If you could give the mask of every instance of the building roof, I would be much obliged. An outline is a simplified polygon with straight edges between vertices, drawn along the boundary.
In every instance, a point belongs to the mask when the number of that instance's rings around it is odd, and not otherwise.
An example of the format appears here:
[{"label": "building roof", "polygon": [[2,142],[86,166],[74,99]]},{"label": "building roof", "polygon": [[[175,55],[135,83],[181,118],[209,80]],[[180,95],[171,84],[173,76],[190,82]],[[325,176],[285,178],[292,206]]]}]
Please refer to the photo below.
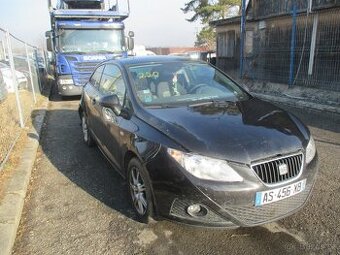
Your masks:
[{"label": "building roof", "polygon": [[235,17],[224,19],[217,20],[210,22],[211,27],[212,26],[219,26],[233,24],[240,24],[241,18],[241,16],[237,16]]}]

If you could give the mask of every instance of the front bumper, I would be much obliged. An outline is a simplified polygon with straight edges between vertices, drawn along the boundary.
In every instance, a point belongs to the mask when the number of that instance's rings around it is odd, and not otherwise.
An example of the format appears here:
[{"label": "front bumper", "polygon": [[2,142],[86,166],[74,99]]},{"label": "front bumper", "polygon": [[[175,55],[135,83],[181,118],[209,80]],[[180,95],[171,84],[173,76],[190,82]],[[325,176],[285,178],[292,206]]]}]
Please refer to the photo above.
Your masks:
[{"label": "front bumper", "polygon": [[82,94],[83,86],[75,85],[74,83],[72,84],[60,84],[59,80],[60,78],[67,79],[72,79],[72,76],[60,76],[57,80],[57,86],[59,95],[64,96],[79,96]]},{"label": "front bumper", "polygon": [[[274,187],[276,188],[284,186],[301,180],[306,179],[306,186],[304,191],[291,197],[269,204],[255,207],[255,193],[275,188],[269,187],[260,181],[252,169],[244,165],[233,165],[233,168],[245,178],[244,182],[237,184],[227,184],[214,182],[210,182],[199,180],[187,175],[172,159],[168,157],[166,152],[160,152],[153,160],[145,165],[148,170],[153,184],[153,189],[156,214],[163,218],[187,224],[209,227],[218,227],[233,228],[241,226],[248,227],[259,225],[278,220],[292,214],[300,209],[307,201],[313,187],[318,168],[318,156],[316,155],[312,162],[308,165],[303,167],[301,175],[296,179]],[[187,212],[188,205],[199,204],[206,208],[208,212],[205,216],[199,217],[190,216]]]},{"label": "front bumper", "polygon": [[62,85],[58,84],[58,91],[59,95],[64,96],[80,96],[82,93],[83,88],[82,86],[68,85]]}]

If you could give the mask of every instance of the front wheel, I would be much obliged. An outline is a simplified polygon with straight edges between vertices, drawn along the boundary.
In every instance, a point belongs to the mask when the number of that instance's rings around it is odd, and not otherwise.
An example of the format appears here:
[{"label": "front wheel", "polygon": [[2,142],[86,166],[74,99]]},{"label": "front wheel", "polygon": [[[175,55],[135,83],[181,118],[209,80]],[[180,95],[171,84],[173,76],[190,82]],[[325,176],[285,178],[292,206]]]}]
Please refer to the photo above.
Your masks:
[{"label": "front wheel", "polygon": [[147,172],[137,158],[134,158],[129,162],[127,174],[128,178],[128,189],[132,206],[137,215],[139,221],[143,223],[148,223],[153,222],[152,218],[153,214],[153,207],[151,191],[151,185],[149,177]]}]

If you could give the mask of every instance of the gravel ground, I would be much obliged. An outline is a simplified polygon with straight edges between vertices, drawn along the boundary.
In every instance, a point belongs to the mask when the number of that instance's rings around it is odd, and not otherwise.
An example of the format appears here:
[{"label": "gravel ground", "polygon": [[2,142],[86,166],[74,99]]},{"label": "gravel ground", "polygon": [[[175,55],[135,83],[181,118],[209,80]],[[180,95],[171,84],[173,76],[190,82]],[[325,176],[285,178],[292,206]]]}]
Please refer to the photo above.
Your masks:
[{"label": "gravel ground", "polygon": [[253,254],[340,254],[340,194],[339,190],[340,176],[340,117],[335,115],[329,116],[324,113],[314,113],[307,110],[290,109],[309,125],[316,141],[321,161],[319,178],[312,195],[306,207],[292,216],[281,221],[260,227],[231,230],[222,230],[197,228],[164,221],[148,226],[136,222],[135,216],[129,206],[125,182],[109,165],[96,148],[87,148],[82,141],[79,119],[77,113],[78,101],[58,101],[56,96],[51,102],[46,124],[42,134],[41,145],[33,172],[28,194],[14,249],[12,254]]}]

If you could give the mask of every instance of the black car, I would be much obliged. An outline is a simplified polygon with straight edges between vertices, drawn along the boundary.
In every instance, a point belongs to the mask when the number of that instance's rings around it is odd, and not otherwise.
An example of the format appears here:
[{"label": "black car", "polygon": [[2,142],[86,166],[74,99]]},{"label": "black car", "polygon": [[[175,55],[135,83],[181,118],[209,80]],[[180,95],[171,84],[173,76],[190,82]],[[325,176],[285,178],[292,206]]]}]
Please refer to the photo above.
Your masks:
[{"label": "black car", "polygon": [[106,61],[98,66],[89,81],[84,87],[79,110],[82,123],[83,139],[89,147],[96,143],[108,160],[127,181],[132,205],[141,221],[147,222],[150,216],[157,219],[163,218],[200,226],[219,227],[256,226],[285,217],[301,208],[307,200],[314,184],[318,167],[318,159],[313,139],[307,127],[295,116],[267,102],[262,101],[252,96],[222,72],[206,63],[179,57],[159,56],[130,58]]}]

